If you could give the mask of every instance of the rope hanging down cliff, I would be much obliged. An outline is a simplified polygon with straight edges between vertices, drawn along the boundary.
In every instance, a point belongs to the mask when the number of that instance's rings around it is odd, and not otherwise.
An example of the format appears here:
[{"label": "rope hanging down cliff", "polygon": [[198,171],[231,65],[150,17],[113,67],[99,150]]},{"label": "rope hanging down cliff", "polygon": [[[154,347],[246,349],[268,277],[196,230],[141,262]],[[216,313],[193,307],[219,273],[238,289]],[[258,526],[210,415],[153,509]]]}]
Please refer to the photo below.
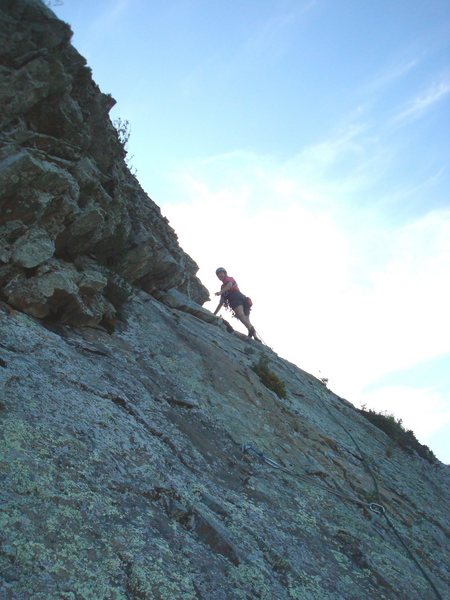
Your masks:
[{"label": "rope hanging down cliff", "polygon": [[374,484],[374,491],[379,505],[383,509],[381,514],[385,517],[386,521],[398,540],[406,551],[408,555],[418,568],[422,575],[432,588],[439,600],[443,600],[443,598],[433,582],[422,566],[403,539],[388,516],[385,508],[381,503],[380,493],[377,480],[373,471],[365,455],[360,446],[354,437],[346,427],[341,422],[330,408],[320,393],[319,397],[325,409],[338,426],[341,427],[352,441],[359,453],[364,467],[371,477]]},{"label": "rope hanging down cliff", "polygon": [[284,467],[265,455],[264,453],[260,451],[252,444],[245,444],[241,446],[242,453],[252,453],[255,455],[271,467],[278,469],[292,476],[313,486],[326,491],[338,497],[348,500],[366,508],[378,515],[384,514],[385,510],[383,506],[377,503],[368,503],[357,498],[337,491],[330,487],[318,483],[309,475],[302,475]]},{"label": "rope hanging down cliff", "polygon": [[[381,515],[385,517],[386,521],[398,540],[406,551],[408,555],[420,571],[422,575],[432,588],[438,600],[444,600],[442,596],[429,576],[405,542],[388,516],[385,507],[379,502],[366,502],[355,497],[337,491],[330,487],[318,483],[310,476],[297,473],[281,465],[260,451],[253,444],[244,444],[240,447],[243,453],[252,453],[264,462],[270,466],[309,484],[328,492],[336,496],[350,501],[364,507],[379,516]],[[361,455],[361,459],[365,467],[369,472],[374,483],[375,493],[379,501],[380,497],[378,485],[376,478],[358,444],[352,435],[348,431],[331,412],[326,405],[326,409],[338,425],[344,429],[350,437]]]}]

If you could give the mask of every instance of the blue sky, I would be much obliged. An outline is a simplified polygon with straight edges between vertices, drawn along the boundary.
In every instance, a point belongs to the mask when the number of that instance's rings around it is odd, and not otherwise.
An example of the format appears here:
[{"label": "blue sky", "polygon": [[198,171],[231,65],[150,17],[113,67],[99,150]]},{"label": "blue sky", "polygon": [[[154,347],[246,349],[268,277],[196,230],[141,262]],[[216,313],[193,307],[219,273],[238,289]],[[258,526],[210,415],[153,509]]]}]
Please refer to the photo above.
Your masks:
[{"label": "blue sky", "polygon": [[110,116],[131,122],[129,153],[142,186],[170,220],[184,248],[200,266],[199,276],[212,293],[219,287],[214,268],[223,264],[254,300],[253,321],[264,340],[280,354],[310,372],[329,379],[329,387],[358,406],[363,404],[393,413],[445,462],[450,462],[450,168],[450,0],[377,0],[246,0],[96,0],[49,0],[58,16],[72,25],[75,46],[87,59],[98,85],[118,101]]}]

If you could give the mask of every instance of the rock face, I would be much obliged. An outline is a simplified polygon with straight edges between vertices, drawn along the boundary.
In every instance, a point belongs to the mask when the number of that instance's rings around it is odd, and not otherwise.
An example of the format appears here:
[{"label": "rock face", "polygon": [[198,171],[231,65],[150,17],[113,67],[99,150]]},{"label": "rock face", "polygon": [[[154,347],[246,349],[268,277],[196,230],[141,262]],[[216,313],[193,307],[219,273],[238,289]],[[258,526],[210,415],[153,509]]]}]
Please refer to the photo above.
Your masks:
[{"label": "rock face", "polygon": [[[448,597],[448,540],[449,468],[406,453],[344,400],[333,394],[319,381],[255,342],[225,330],[217,319],[210,323],[140,292],[122,308],[127,317],[111,335],[94,328],[44,327],[39,320],[21,313],[0,309],[0,446],[1,452],[0,597],[13,600],[43,599],[176,599],[355,600],[368,599],[417,600],[440,598],[397,537],[397,533],[443,598]],[[264,355],[272,372],[284,383],[286,394],[282,399],[264,385],[251,367]],[[383,505],[395,532],[385,517],[370,509],[373,502]],[[263,462],[253,448],[276,463]]]},{"label": "rock face", "polygon": [[121,304],[131,292],[130,283],[149,292],[176,288],[201,305],[208,297],[208,292],[194,275],[198,269],[194,261],[180,249],[175,232],[129,171],[124,160],[125,152],[107,114],[115,100],[99,91],[84,60],[70,44],[71,30],[38,0],[3,0],[0,10],[0,295],[12,305],[36,317],[51,317],[73,324],[112,323]]},{"label": "rock face", "polygon": [[0,598],[7,600],[252,600],[419,600],[449,597],[448,545],[449,468],[405,452],[354,408],[312,376],[277,356],[272,350],[241,335],[200,306],[208,294],[195,276],[196,265],[178,246],[174,232],[125,167],[121,145],[107,115],[113,101],[98,91],[82,58],[69,44],[70,30],[37,0],[3,0],[0,10],[1,85],[0,224],[0,526]]}]

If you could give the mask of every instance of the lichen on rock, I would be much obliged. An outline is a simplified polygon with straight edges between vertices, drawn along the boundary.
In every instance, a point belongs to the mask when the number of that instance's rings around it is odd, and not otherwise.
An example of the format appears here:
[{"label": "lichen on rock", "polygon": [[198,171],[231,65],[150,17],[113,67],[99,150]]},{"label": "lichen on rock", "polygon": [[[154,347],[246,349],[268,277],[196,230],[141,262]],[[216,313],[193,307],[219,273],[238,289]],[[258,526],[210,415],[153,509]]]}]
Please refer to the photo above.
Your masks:
[{"label": "lichen on rock", "polygon": [[[282,398],[266,387],[252,368],[255,357],[244,350],[257,344],[186,311],[173,308],[141,292],[123,306],[127,319],[111,334],[93,328],[49,327],[22,313],[0,310],[0,463],[2,467],[2,511],[0,519],[0,596],[25,599],[30,589],[35,597],[114,598],[280,598],[412,599],[433,598],[433,592],[384,519],[354,501],[373,502],[374,484],[365,463],[373,468],[381,500],[400,535],[444,595],[448,585],[447,519],[449,467],[429,463],[398,448],[386,454],[392,440],[316,379],[264,348],[272,369],[285,383],[286,395]],[[241,449],[249,441],[286,470],[281,472]]]}]

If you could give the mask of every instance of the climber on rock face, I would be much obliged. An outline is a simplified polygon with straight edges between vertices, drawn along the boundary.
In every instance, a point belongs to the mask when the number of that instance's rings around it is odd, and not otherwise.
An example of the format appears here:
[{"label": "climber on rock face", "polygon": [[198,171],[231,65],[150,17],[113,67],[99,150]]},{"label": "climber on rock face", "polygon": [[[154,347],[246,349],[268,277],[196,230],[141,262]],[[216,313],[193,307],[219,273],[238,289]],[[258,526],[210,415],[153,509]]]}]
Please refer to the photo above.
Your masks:
[{"label": "climber on rock face", "polygon": [[237,318],[245,325],[248,330],[248,337],[260,341],[257,336],[254,328],[249,319],[249,315],[252,303],[250,299],[240,292],[239,288],[234,278],[228,275],[226,269],[219,267],[216,271],[217,276],[222,283],[221,290],[215,293],[216,296],[220,296],[220,301],[213,314],[216,315],[223,305],[232,310]]}]

